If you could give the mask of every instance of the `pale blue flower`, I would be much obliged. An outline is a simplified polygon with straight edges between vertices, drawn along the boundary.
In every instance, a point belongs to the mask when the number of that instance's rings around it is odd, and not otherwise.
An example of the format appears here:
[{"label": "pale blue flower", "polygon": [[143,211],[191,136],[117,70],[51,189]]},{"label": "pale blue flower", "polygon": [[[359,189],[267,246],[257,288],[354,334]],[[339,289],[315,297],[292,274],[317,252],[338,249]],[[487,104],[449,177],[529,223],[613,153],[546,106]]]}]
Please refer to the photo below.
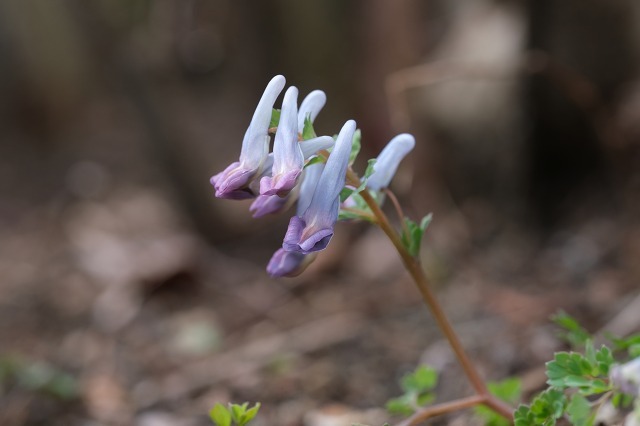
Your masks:
[{"label": "pale blue flower", "polygon": [[[267,271],[272,277],[295,276],[302,272],[315,258],[315,254],[304,254],[298,251],[290,251],[280,248],[273,255],[267,267]],[[306,211],[310,204],[318,182],[324,168],[324,163],[315,163],[304,169],[304,178],[300,186],[300,193],[297,206],[297,214],[301,216]],[[275,198],[281,199],[276,196]]]},{"label": "pale blue flower", "polygon": [[333,228],[338,216],[340,200],[339,195],[345,183],[345,178],[351,150],[353,136],[356,129],[356,121],[350,120],[345,123],[338,136],[334,147],[321,174],[308,206],[300,216],[300,212],[290,220],[289,226],[283,242],[283,248],[288,251],[296,251],[306,254],[324,249],[329,242],[333,234]]},{"label": "pale blue flower", "polygon": [[389,142],[378,156],[374,165],[374,171],[368,179],[366,186],[370,189],[377,191],[387,188],[396,172],[400,162],[415,146],[415,140],[413,136],[405,133],[396,136]]},{"label": "pale blue flower", "polygon": [[283,89],[286,81],[282,75],[276,75],[268,84],[257,106],[252,119],[243,139],[239,161],[231,164],[225,170],[211,178],[211,182],[215,189],[215,195],[220,198],[239,199],[253,198],[254,194],[248,187],[251,182],[261,171],[268,155],[270,138],[268,132],[273,107],[277,98]]},{"label": "pale blue flower", "polygon": [[307,95],[301,104],[298,113],[298,129],[302,133],[307,115],[310,119],[311,123],[313,123],[317,116],[324,106],[327,100],[326,95],[322,90],[314,90]]},{"label": "pale blue flower", "polygon": [[295,186],[304,166],[304,157],[298,139],[298,121],[297,102],[298,90],[294,87],[290,87],[285,94],[282,106],[279,123],[274,142],[272,171],[271,176],[265,176],[260,181],[260,195],[277,195],[283,197],[291,191]]},{"label": "pale blue flower", "polygon": [[[298,200],[298,206],[305,202],[307,207],[318,179],[324,165],[323,163],[316,163],[307,167],[304,171],[301,179],[302,183],[298,185],[300,189],[299,191],[295,189],[288,193],[284,198],[277,195],[259,195],[250,207],[250,211],[253,212],[253,217],[258,218],[266,215],[279,213],[290,207],[296,200],[301,192],[300,198],[309,198],[309,201]],[[300,143],[303,154],[306,159],[314,155],[321,149],[327,149],[334,145],[334,139],[328,136],[324,136],[305,141]],[[273,156],[270,154],[265,163],[270,167],[269,163],[273,161]]]}]

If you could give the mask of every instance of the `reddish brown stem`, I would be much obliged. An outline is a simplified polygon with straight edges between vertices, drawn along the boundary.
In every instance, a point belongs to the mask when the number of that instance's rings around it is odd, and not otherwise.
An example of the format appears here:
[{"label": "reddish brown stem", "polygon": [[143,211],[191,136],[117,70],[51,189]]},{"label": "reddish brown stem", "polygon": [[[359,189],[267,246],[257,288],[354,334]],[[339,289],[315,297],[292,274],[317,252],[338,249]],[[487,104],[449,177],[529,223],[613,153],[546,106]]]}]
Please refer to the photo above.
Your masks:
[{"label": "reddish brown stem", "polygon": [[419,410],[407,419],[397,424],[396,426],[414,426],[431,418],[441,415],[460,410],[478,405],[486,402],[486,397],[479,395],[476,395],[460,399],[430,406]]},{"label": "reddish brown stem", "polygon": [[[484,381],[469,358],[445,313],[432,291],[419,259],[411,255],[404,246],[401,239],[382,210],[367,190],[363,190],[360,194],[367,204],[377,219],[377,223],[391,241],[401,257],[406,268],[412,277],[420,292],[425,302],[431,311],[439,327],[447,339],[459,362],[477,395],[483,399],[482,403],[508,419],[512,419],[512,409],[501,401],[490,394]],[[348,170],[346,179],[352,182],[359,182],[359,178],[352,170]]]}]

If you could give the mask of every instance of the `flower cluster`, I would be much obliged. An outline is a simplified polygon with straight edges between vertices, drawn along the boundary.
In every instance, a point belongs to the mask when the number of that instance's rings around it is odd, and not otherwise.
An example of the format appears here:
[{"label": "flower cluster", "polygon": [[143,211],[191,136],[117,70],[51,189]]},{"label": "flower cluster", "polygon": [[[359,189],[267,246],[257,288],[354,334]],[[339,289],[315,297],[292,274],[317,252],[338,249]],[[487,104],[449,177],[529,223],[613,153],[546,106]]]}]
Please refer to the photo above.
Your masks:
[{"label": "flower cluster", "polygon": [[[281,248],[274,254],[267,267],[267,272],[273,276],[293,276],[301,273],[313,259],[317,252],[326,248],[334,232],[334,225],[338,219],[341,206],[341,193],[345,187],[346,174],[350,164],[356,131],[356,123],[352,119],[346,122],[335,139],[329,136],[316,137],[312,124],[326,102],[326,96],[323,91],[316,90],[307,95],[298,108],[298,89],[290,86],[285,92],[277,123],[273,123],[273,118],[278,116],[278,110],[273,110],[276,100],[284,88],[286,80],[279,74],[269,82],[258,104],[243,140],[239,160],[211,178],[216,197],[235,200],[253,199],[250,210],[255,218],[284,211],[297,201],[296,214],[291,219]],[[400,162],[413,148],[415,141],[411,135],[403,134],[394,138],[380,154],[367,181],[367,188],[373,191],[380,191],[388,186]],[[308,161],[313,157],[330,149],[332,153],[323,161]],[[270,133],[275,130],[273,152],[269,153]]]}]

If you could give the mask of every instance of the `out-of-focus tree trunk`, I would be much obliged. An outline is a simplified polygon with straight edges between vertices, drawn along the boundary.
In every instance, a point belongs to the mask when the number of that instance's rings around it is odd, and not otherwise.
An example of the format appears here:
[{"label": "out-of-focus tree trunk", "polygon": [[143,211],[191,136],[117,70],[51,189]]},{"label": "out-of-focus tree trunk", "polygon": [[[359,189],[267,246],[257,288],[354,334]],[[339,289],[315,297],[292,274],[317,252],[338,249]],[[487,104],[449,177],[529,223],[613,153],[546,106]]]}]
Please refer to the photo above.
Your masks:
[{"label": "out-of-focus tree trunk", "polygon": [[[567,0],[559,2],[548,0],[532,0],[528,2],[529,22],[529,49],[548,55],[547,71],[529,77],[526,101],[530,118],[529,149],[530,168],[529,185],[532,203],[538,219],[543,225],[551,225],[560,220],[567,209],[578,197],[587,196],[608,205],[614,200],[611,193],[611,170],[615,165],[608,162],[608,151],[612,149],[609,129],[612,124],[610,112],[620,97],[622,90],[637,73],[638,65],[639,40],[635,28],[640,17],[636,1]],[[583,95],[570,96],[571,88],[566,84],[575,84],[577,80],[584,80]],[[558,77],[558,73],[567,74],[569,81]]]}]

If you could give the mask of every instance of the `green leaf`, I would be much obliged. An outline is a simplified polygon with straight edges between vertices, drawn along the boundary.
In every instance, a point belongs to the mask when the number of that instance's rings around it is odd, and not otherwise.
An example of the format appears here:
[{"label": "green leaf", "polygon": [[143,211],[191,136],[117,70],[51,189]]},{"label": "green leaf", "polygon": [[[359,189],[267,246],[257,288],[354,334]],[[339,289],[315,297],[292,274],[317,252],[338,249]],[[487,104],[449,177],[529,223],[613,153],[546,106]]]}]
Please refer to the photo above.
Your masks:
[{"label": "green leaf", "polygon": [[317,137],[316,133],[313,127],[313,125],[310,119],[310,115],[305,116],[304,125],[302,132],[302,139],[304,140],[308,140]]},{"label": "green leaf", "polygon": [[[521,381],[516,378],[509,378],[500,382],[494,383],[488,383],[488,388],[491,393],[492,394],[501,400],[510,404],[514,404],[520,399],[521,389]],[[499,414],[489,408],[482,405],[478,405],[474,409],[477,416],[484,420],[485,426],[506,426],[510,425],[510,422]]]},{"label": "green leaf", "polygon": [[388,412],[392,415],[407,416],[413,414],[415,410],[412,396],[408,395],[403,395],[403,396],[391,399],[386,403],[385,407]]},{"label": "green leaf", "polygon": [[349,166],[353,165],[360,151],[361,147],[361,133],[360,129],[357,129],[354,134],[352,141],[352,146],[350,155],[349,160]]},{"label": "green leaf", "polygon": [[257,414],[259,410],[261,405],[260,403],[256,403],[253,407],[245,411],[245,412],[241,419],[238,423],[238,426],[244,426],[254,419]]},{"label": "green leaf", "polygon": [[631,406],[635,399],[633,395],[630,395],[622,393],[615,393],[612,398],[612,404],[617,408],[628,408]]},{"label": "green leaf", "polygon": [[405,375],[402,379],[401,386],[405,392],[409,392],[422,393],[431,390],[436,386],[438,378],[437,372],[432,368],[425,366],[419,366],[413,373]]},{"label": "green leaf", "polygon": [[245,403],[241,405],[235,404],[230,404],[230,407],[231,417],[234,422],[238,424],[241,422],[242,418],[244,415],[248,405],[249,404],[245,402]]},{"label": "green leaf", "polygon": [[630,344],[628,351],[630,359],[631,358],[635,358],[640,357],[640,343],[635,344],[631,345]]},{"label": "green leaf", "polygon": [[374,171],[374,166],[376,162],[376,158],[368,160],[368,165],[362,178],[360,184],[357,188],[353,188],[345,186],[342,190],[340,194],[340,201],[343,202],[350,196],[353,194],[357,194],[365,190],[368,179]]},{"label": "green leaf", "polygon": [[222,404],[218,403],[210,410],[209,415],[212,421],[219,426],[231,426],[231,415],[227,409]]},{"label": "green leaf", "polygon": [[424,406],[432,403],[435,399],[435,394],[432,392],[427,392],[417,396],[416,400],[416,404],[419,406]]},{"label": "green leaf", "polygon": [[548,389],[537,396],[531,403],[530,410],[536,420],[540,422],[539,424],[547,424],[551,425],[555,424],[555,421],[562,416],[566,402],[566,397],[562,391],[554,389]]},{"label": "green leaf", "polygon": [[574,352],[570,353],[564,352],[559,352],[554,355],[554,360],[546,363],[546,372],[548,379],[547,383],[551,386],[563,389],[567,387],[582,386],[588,385],[588,380],[586,384],[580,380],[585,376],[590,375],[593,369],[591,364],[583,355]]},{"label": "green leaf", "polygon": [[514,413],[514,426],[536,426],[536,425],[533,413],[531,413],[530,407],[525,405],[520,405]]},{"label": "green leaf", "polygon": [[406,232],[403,228],[402,241],[404,246],[412,256],[416,256],[419,252],[423,235],[432,219],[432,214],[430,213],[421,220],[420,225],[406,217],[404,219],[406,227]]},{"label": "green leaf", "polygon": [[574,394],[566,408],[566,411],[571,421],[574,426],[588,426],[592,425],[591,407],[588,401],[585,397],[580,394]]},{"label": "green leaf", "polygon": [[346,187],[346,186],[341,190],[340,195],[340,203],[342,203],[354,193],[354,189],[349,187]]},{"label": "green leaf", "polygon": [[583,346],[588,340],[592,338],[590,334],[583,328],[579,324],[575,319],[562,310],[552,317],[552,321],[565,330],[559,334],[559,337],[566,341],[575,349]]},{"label": "green leaf", "polygon": [[375,159],[369,159],[368,162],[365,172],[362,179],[366,182],[371,175],[372,175],[375,170],[374,166],[375,166],[377,159],[373,158]]},{"label": "green leaf", "polygon": [[341,208],[339,213],[338,220],[349,220],[353,219],[358,220],[373,221],[373,216],[371,210],[360,194],[353,191],[349,188],[344,188],[340,195],[342,201],[346,200],[346,198],[351,197],[350,200],[355,203],[354,210]]},{"label": "green leaf", "polygon": [[521,396],[521,380],[517,378],[507,378],[507,379],[497,382],[488,383],[488,388],[491,394],[503,401],[511,404],[515,404],[519,400]]},{"label": "green leaf", "polygon": [[281,113],[281,110],[273,108],[272,111],[271,119],[270,121],[269,128],[278,127]]},{"label": "green leaf", "polygon": [[626,338],[619,338],[610,334],[611,333],[606,333],[607,338],[612,341],[614,345],[614,349],[618,351],[627,351],[630,358],[635,358],[640,356],[640,334],[635,334],[630,336]]},{"label": "green leaf", "polygon": [[597,366],[598,371],[598,375],[604,376],[608,376],[610,368],[615,361],[612,354],[611,350],[607,347],[603,345],[600,350],[595,353],[595,362]]}]

